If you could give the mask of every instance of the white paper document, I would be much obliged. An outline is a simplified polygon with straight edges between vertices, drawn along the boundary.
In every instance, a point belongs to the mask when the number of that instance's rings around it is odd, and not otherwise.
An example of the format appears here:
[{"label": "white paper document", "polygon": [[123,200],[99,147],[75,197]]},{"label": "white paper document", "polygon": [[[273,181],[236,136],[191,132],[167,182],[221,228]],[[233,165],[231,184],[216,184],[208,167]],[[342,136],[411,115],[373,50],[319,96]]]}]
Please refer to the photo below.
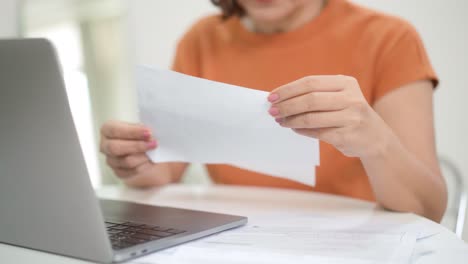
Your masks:
[{"label": "white paper document", "polygon": [[344,263],[348,264],[409,263],[416,241],[416,234],[409,232],[389,232],[362,230],[358,229],[346,231],[326,231],[312,228],[308,226],[249,226],[215,235],[148,256],[134,261],[132,263],[213,263],[266,263],[270,264],[281,263]]},{"label": "white paper document", "polygon": [[285,178],[309,185],[315,185],[315,168],[319,163],[319,140],[298,135],[291,130],[280,126],[268,113],[269,105],[267,92],[250,89],[193,77],[166,70],[160,70],[147,67],[138,67],[136,73],[140,118],[143,123],[151,128],[158,141],[158,148],[148,153],[153,162],[192,162],[210,164],[227,164],[273,176]]},{"label": "white paper document", "polygon": [[316,261],[323,263],[408,263],[411,257],[416,240],[416,235],[409,233],[366,232],[361,230],[332,232],[328,231],[312,230],[302,226],[292,227],[262,227],[254,226],[245,228],[232,232],[228,232],[193,243],[177,252],[179,257],[185,256],[189,259],[221,259],[218,257],[230,255],[235,257],[237,264],[240,256],[248,263],[269,262],[278,263],[275,259],[289,260],[282,263],[312,263]]}]

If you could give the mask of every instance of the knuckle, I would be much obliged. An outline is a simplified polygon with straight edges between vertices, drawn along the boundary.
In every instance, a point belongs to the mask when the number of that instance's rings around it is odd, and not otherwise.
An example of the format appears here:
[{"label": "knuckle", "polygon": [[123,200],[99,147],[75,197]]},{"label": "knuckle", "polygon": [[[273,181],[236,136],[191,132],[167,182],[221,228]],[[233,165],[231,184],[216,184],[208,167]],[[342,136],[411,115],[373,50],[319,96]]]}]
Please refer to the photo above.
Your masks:
[{"label": "knuckle", "polygon": [[357,83],[358,82],[356,78],[352,76],[347,76],[347,80],[351,83]]},{"label": "knuckle", "polygon": [[111,136],[114,124],[114,121],[108,121],[104,123],[101,127],[101,135],[106,136]]},{"label": "knuckle", "polygon": [[126,156],[122,161],[122,165],[128,168],[133,168],[137,166],[138,164],[138,158],[134,156],[130,155],[131,156]]},{"label": "knuckle", "polygon": [[131,142],[133,143],[129,143],[126,147],[127,148],[126,153],[127,154],[133,155],[134,154],[144,153],[146,150],[146,143],[142,142]]},{"label": "knuckle", "polygon": [[352,85],[357,83],[357,79],[355,77],[349,76],[345,76],[343,77],[346,83]]},{"label": "knuckle", "polygon": [[356,87],[358,86],[358,82],[356,78],[351,76],[339,75],[339,78],[341,78],[344,84],[344,87],[347,88],[351,88]]},{"label": "knuckle", "polygon": [[308,94],[304,102],[304,103],[307,108],[307,110],[313,110],[316,104],[316,94],[312,93]]},{"label": "knuckle", "polygon": [[127,156],[121,159],[121,165],[128,168],[133,166],[134,160],[132,156]]},{"label": "knuckle", "polygon": [[107,122],[105,123],[101,126],[100,131],[101,136],[104,136],[108,133],[106,133],[108,128],[106,127],[108,127],[108,123]]},{"label": "knuckle", "polygon": [[282,116],[287,116],[291,114],[295,113],[295,104],[292,104],[288,102],[285,102],[277,106],[279,111]]},{"label": "knuckle", "polygon": [[319,83],[319,79],[314,76],[307,76],[303,78],[304,83],[309,87],[314,87],[318,85]]},{"label": "knuckle", "polygon": [[303,123],[302,123],[304,126],[305,127],[309,126],[315,123],[316,119],[314,114],[310,113],[305,115],[305,118],[301,119],[303,120]]},{"label": "knuckle", "polygon": [[116,134],[115,129],[116,128],[112,126],[108,126],[105,132],[106,132],[105,136],[109,138],[115,138]]},{"label": "knuckle", "polygon": [[107,145],[107,152],[111,155],[117,156],[121,154],[121,148],[118,144],[114,144],[110,143],[108,144]]}]

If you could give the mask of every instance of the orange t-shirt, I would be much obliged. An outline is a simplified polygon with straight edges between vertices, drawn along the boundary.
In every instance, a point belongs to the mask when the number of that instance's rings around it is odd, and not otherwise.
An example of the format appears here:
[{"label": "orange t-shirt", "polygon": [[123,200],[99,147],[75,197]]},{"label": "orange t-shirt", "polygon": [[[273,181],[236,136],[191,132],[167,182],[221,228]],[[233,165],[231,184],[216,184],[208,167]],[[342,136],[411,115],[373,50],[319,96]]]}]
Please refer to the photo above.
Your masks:
[{"label": "orange t-shirt", "polygon": [[[265,91],[270,91],[282,85],[309,75],[335,75],[340,74],[356,77],[366,99],[372,105],[380,98],[391,91],[409,83],[420,80],[431,80],[436,84],[437,80],[419,36],[413,27],[401,19],[373,11],[344,0],[330,0],[319,16],[301,27],[289,32],[269,35],[249,32],[236,16],[222,22],[219,15],[205,18],[196,23],[183,37],[179,43],[176,54],[173,69],[186,74],[208,79]],[[215,183],[264,186],[318,191],[369,200],[375,199],[365,171],[359,159],[346,157],[332,146],[322,142],[320,146],[321,165],[316,169],[316,187],[310,187],[288,180],[261,174],[225,165],[207,165],[208,170]],[[290,153],[285,153],[285,163],[287,158],[293,158]]]}]

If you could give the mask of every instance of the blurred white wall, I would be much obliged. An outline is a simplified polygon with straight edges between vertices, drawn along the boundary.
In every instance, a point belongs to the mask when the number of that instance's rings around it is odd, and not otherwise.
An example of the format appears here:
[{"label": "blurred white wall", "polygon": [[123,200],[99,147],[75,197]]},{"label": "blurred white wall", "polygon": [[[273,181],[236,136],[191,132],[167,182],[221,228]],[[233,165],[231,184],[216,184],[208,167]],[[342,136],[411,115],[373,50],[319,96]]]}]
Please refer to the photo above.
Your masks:
[{"label": "blurred white wall", "polygon": [[0,0],[0,38],[17,36],[18,32],[18,19],[17,4],[17,0]]},{"label": "blurred white wall", "polygon": [[[412,22],[421,34],[433,64],[441,80],[441,84],[435,95],[435,114],[438,152],[442,156],[448,157],[460,167],[468,183],[468,139],[464,136],[468,134],[467,102],[468,98],[468,34],[465,27],[468,23],[468,17],[465,13],[468,8],[468,1],[448,0],[444,1],[434,0],[414,0],[410,1],[402,0],[385,1],[365,0],[355,0],[355,2],[394,14],[398,15]],[[131,35],[132,52],[136,63],[157,65],[161,67],[169,67],[177,40],[188,28],[192,22],[202,16],[216,11],[208,0],[200,1],[174,0],[170,1],[137,0],[129,2],[129,24]],[[468,239],[468,231],[465,231],[465,239]],[[468,229],[468,220],[464,229]]]},{"label": "blurred white wall", "polygon": [[209,0],[199,0],[195,1],[179,0],[164,1],[144,0],[134,0],[128,1],[129,13],[129,30],[131,42],[130,44],[133,48],[131,52],[134,56],[135,62],[139,64],[149,64],[158,66],[162,68],[170,67],[172,59],[177,41],[181,36],[196,20],[205,15],[213,13],[217,11],[211,4]]}]

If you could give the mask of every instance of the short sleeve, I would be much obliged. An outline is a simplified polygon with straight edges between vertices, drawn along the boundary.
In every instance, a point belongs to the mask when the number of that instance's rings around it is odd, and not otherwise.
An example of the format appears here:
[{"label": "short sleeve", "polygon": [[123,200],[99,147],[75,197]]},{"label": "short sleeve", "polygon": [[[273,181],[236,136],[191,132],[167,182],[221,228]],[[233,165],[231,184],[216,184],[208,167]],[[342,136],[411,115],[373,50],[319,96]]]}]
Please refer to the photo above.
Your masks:
[{"label": "short sleeve", "polygon": [[397,33],[391,34],[385,39],[383,47],[376,63],[376,84],[374,96],[374,102],[390,92],[415,81],[428,80],[432,82],[434,87],[437,87],[439,81],[437,76],[433,69],[422,41],[418,33],[411,25],[402,22]]}]

